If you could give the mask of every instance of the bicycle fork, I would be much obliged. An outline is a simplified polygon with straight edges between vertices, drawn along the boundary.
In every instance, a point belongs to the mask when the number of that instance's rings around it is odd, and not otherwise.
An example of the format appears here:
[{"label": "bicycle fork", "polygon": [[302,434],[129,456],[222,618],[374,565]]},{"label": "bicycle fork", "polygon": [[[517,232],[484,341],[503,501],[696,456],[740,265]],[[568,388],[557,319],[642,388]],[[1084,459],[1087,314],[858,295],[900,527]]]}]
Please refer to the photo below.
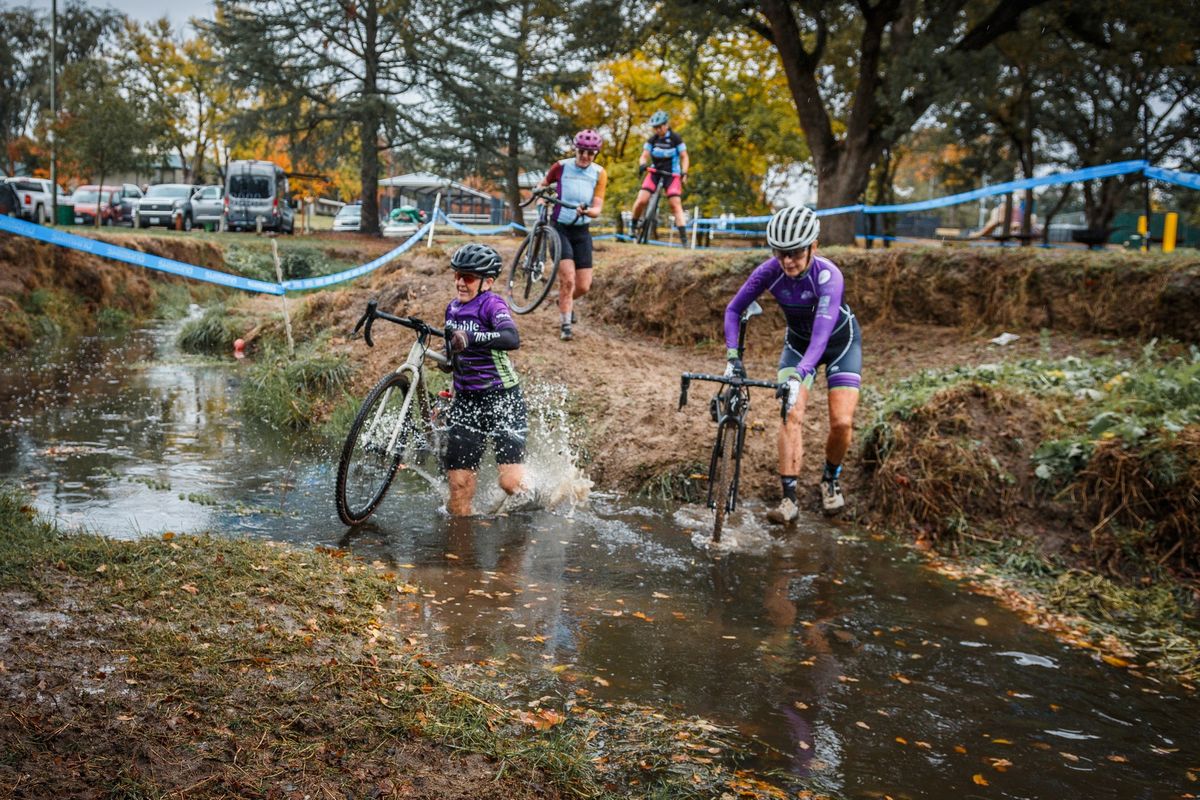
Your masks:
[{"label": "bicycle fork", "polygon": [[710,460],[709,473],[711,477],[709,481],[706,505],[710,508],[716,509],[714,494],[718,491],[718,482],[723,477],[717,474],[718,466],[726,444],[726,438],[730,436],[734,438],[730,462],[733,472],[728,496],[726,500],[726,513],[736,510],[740,478],[741,454],[743,449],[745,433],[745,423],[739,416],[725,416],[719,421],[717,434]]}]

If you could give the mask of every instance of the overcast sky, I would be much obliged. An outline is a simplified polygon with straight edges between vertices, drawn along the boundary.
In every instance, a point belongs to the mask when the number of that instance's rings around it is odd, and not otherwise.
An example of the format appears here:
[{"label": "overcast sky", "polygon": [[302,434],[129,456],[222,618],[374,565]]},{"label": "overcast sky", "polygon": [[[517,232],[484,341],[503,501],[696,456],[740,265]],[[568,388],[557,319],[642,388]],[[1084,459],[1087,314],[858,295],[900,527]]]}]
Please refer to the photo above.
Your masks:
[{"label": "overcast sky", "polygon": [[[104,2],[97,0],[86,0],[89,5],[112,7],[139,21],[150,21],[167,16],[176,30],[184,28],[191,17],[211,18],[213,11],[212,0],[188,0],[184,2],[163,2],[163,0],[117,0],[110,2]],[[0,0],[0,7],[12,7],[24,5],[49,11],[52,0]],[[59,0],[58,4],[60,12],[66,0]]]}]

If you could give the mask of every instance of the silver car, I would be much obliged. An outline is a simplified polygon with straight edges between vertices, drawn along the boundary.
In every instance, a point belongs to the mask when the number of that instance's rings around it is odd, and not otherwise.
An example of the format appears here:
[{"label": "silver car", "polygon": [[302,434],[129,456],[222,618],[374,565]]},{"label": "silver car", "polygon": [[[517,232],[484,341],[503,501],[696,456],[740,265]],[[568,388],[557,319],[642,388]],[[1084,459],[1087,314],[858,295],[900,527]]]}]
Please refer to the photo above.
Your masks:
[{"label": "silver car", "polygon": [[355,203],[343,206],[337,213],[333,221],[332,231],[351,231],[356,232],[361,230],[361,215],[362,209],[361,204]]},{"label": "silver car", "polygon": [[191,204],[191,197],[201,187],[189,184],[157,184],[149,187],[144,196],[139,199],[134,210],[134,226],[140,228],[159,226],[174,228],[179,227],[186,231],[191,231],[194,221],[194,214]]},{"label": "silver car", "polygon": [[210,226],[215,230],[221,226],[224,210],[224,201],[225,191],[222,185],[210,185],[204,187],[193,196],[191,201],[194,224],[198,226]]}]

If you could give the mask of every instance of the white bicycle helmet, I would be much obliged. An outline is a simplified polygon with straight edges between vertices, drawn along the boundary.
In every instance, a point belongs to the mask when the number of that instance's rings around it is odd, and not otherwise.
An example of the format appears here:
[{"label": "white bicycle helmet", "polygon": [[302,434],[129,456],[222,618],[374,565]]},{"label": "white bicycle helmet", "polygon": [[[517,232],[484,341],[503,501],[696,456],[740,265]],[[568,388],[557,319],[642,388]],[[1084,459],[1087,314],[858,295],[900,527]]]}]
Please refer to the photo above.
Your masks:
[{"label": "white bicycle helmet", "polygon": [[774,214],[767,225],[766,232],[768,245],[773,249],[787,251],[809,246],[818,239],[820,223],[814,211],[807,206],[796,205],[784,208]]}]

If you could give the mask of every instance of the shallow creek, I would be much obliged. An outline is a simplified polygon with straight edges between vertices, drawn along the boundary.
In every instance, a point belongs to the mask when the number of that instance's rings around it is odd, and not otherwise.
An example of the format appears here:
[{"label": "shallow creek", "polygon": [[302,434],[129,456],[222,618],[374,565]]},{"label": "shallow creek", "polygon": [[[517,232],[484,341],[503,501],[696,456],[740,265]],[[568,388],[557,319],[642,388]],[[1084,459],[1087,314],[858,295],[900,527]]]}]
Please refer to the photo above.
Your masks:
[{"label": "shallow creek", "polygon": [[[441,497],[420,479],[400,480],[370,523],[350,531],[338,522],[331,499],[336,452],[299,444],[285,435],[238,418],[237,391],[245,363],[192,360],[173,350],[174,325],[162,325],[115,340],[91,339],[0,365],[0,480],[20,482],[34,492],[40,512],[115,538],[202,531],[348,549],[368,561],[382,560],[419,588],[395,612],[443,662],[491,662],[529,676],[537,692],[586,690],[599,700],[628,700],[737,727],[764,744],[755,765],[782,770],[835,795],[854,797],[1189,797],[1200,792],[1200,698],[1114,668],[1026,626],[993,603],[921,567],[904,549],[809,515],[786,538],[776,539],[754,522],[754,505],[733,522],[734,547],[714,553],[700,546],[703,511],[663,507],[595,492],[581,504],[562,502],[553,510],[453,521],[440,512]],[[534,447],[533,473],[550,494],[573,472],[559,430]],[[565,495],[582,491],[576,480]]]}]

